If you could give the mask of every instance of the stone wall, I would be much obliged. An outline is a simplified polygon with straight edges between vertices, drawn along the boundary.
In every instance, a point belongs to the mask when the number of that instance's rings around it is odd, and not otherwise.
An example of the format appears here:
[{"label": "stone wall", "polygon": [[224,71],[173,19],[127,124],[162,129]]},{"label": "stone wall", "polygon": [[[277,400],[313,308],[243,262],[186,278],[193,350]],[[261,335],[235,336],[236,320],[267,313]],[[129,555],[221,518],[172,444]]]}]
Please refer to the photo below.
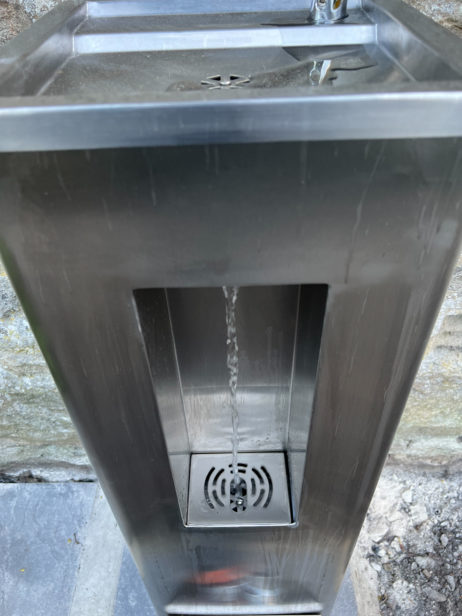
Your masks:
[{"label": "stone wall", "polygon": [[[0,263],[0,473],[15,475],[26,469],[47,478],[86,478],[92,475],[87,459],[6,275]],[[400,460],[418,460],[438,464],[460,459],[462,452],[462,257],[456,267],[452,280],[391,450],[391,457]],[[56,0],[17,0],[9,3],[0,1],[0,44],[11,38],[56,4]],[[462,37],[462,0],[409,0],[412,4]]]},{"label": "stone wall", "polygon": [[399,460],[424,460],[429,463],[440,464],[462,458],[462,254],[457,264],[417,376],[391,450],[392,457]]},{"label": "stone wall", "polygon": [[32,20],[23,9],[19,6],[0,1],[0,45],[2,45],[22,31],[29,27],[32,22]]},{"label": "stone wall", "polygon": [[0,261],[0,474],[17,475],[26,469],[46,478],[72,477],[78,479],[87,477],[90,472],[88,460],[54,383],[3,267]]}]

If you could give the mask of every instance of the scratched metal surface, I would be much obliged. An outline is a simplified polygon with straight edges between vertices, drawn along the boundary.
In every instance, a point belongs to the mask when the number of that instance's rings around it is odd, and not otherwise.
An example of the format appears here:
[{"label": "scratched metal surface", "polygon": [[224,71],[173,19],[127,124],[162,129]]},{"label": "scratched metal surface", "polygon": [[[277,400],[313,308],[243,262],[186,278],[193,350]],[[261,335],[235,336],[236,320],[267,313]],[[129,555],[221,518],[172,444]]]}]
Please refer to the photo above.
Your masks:
[{"label": "scratched metal surface", "polygon": [[[13,154],[0,158],[0,229],[2,256],[39,342],[159,613],[179,598],[183,602],[193,576],[215,568],[246,568],[247,573],[267,576],[283,587],[291,580],[290,599],[284,605],[293,612],[322,607],[325,615],[330,611],[408,393],[457,253],[460,234],[461,142],[455,139],[407,140],[234,145]],[[190,529],[183,525],[133,297],[133,289],[238,285],[279,285],[298,284],[329,284],[310,435],[296,528],[256,529]],[[269,613],[275,605],[225,604],[221,608]],[[208,601],[196,591],[190,608]]]}]

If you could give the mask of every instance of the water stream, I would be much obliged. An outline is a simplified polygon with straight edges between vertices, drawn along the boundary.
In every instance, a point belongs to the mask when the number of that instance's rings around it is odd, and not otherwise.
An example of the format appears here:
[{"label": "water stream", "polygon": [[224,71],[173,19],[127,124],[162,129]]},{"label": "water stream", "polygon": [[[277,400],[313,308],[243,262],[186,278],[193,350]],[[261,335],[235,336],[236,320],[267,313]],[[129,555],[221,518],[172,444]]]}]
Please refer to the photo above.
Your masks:
[{"label": "water stream", "polygon": [[227,357],[228,379],[232,425],[232,467],[234,483],[234,489],[240,484],[240,477],[238,471],[239,424],[239,416],[237,404],[237,388],[239,368],[238,351],[238,344],[236,322],[236,306],[239,288],[237,287],[228,287],[224,286],[223,291],[226,302],[227,350]]}]

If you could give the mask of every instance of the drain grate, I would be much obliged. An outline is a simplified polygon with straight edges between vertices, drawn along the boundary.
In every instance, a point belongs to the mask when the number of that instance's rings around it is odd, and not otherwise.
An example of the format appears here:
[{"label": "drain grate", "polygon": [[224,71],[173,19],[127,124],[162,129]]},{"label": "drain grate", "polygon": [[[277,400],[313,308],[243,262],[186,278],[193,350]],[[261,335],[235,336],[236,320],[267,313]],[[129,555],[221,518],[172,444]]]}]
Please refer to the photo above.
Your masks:
[{"label": "drain grate", "polygon": [[284,454],[279,452],[273,453],[250,453],[240,454],[238,463],[239,483],[234,480],[231,454],[194,454],[191,458],[188,516],[188,525],[206,526],[211,525],[237,526],[246,525],[286,525],[291,523],[287,478]]},{"label": "drain grate", "polygon": [[201,81],[201,85],[205,86],[209,89],[232,89],[240,87],[250,82],[250,78],[233,74],[226,76],[220,74],[207,77]]},{"label": "drain grate", "polygon": [[227,468],[217,468],[213,466],[207,474],[204,485],[204,497],[210,508],[230,506],[233,511],[237,512],[244,511],[249,507],[268,507],[271,501],[273,490],[273,483],[270,473],[264,465],[257,468],[246,463],[238,463],[238,469],[240,480],[237,485],[234,478],[232,464],[228,464]]}]

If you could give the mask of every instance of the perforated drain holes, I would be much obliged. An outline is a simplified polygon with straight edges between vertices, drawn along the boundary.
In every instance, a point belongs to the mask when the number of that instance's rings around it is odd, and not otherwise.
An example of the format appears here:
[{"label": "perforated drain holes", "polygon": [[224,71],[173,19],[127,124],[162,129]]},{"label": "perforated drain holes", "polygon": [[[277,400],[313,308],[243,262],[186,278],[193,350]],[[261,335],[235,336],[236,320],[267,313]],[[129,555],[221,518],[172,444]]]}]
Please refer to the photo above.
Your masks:
[{"label": "perforated drain holes", "polygon": [[206,476],[204,484],[204,496],[208,506],[212,509],[219,507],[230,507],[232,511],[237,513],[245,511],[249,507],[262,507],[267,508],[270,504],[273,492],[273,482],[269,472],[264,465],[257,468],[244,463],[239,463],[239,470],[240,480],[237,486],[233,476],[232,463],[226,468],[220,468],[212,467]]},{"label": "perforated drain holes", "polygon": [[194,454],[191,458],[191,463],[188,510],[188,525],[244,525],[267,524],[274,525],[291,523],[291,519],[284,454],[279,452],[251,453],[239,454],[238,470],[240,480],[236,483],[233,473],[231,454]]},{"label": "perforated drain holes", "polygon": [[250,82],[250,78],[248,77],[232,74],[228,76],[220,75],[210,76],[201,81],[201,85],[206,86],[209,90],[218,89],[231,89],[241,87],[241,86]]}]

